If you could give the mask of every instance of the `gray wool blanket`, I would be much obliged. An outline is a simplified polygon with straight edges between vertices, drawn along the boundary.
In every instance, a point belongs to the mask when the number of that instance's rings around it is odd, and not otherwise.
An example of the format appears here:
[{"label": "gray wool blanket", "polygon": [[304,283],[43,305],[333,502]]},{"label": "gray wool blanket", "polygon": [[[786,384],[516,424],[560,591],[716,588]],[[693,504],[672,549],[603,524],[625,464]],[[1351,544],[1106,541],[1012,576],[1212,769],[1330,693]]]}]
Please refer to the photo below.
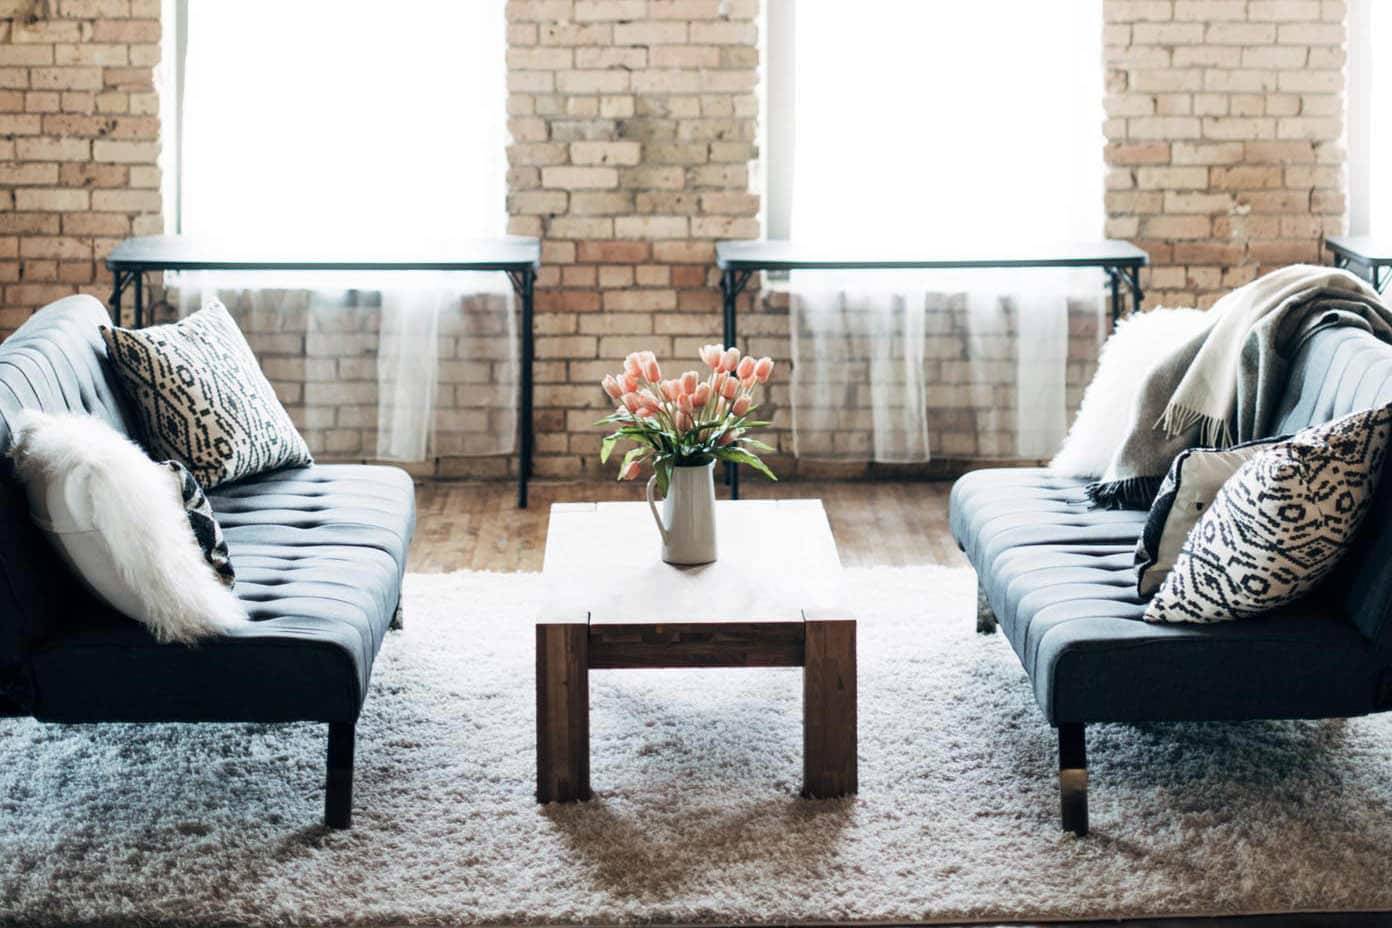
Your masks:
[{"label": "gray wool blanket", "polygon": [[1290,362],[1304,341],[1317,331],[1333,326],[1359,326],[1392,343],[1392,313],[1369,284],[1343,269],[1296,264],[1268,274],[1224,296],[1209,311],[1214,321],[1144,375],[1126,438],[1116,452],[1102,480],[1087,487],[1091,500],[1108,508],[1148,508],[1175,455],[1191,446],[1224,447],[1269,435],[1285,386]]}]

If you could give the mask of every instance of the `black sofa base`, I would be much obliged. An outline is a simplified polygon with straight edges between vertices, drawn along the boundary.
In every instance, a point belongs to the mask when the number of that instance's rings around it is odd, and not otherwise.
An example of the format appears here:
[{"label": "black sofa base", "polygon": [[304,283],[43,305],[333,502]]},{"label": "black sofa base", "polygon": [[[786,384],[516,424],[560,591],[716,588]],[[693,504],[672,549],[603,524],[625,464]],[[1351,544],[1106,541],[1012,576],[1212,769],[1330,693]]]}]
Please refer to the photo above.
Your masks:
[{"label": "black sofa base", "polygon": [[329,722],[327,748],[327,766],[324,821],[325,826],[332,829],[347,829],[351,827],[352,815],[352,787],[355,745],[356,723],[352,722]]},{"label": "black sofa base", "polygon": [[1088,778],[1085,742],[1085,725],[1077,723],[1060,723],[1057,727],[1059,747],[1059,779],[1062,828],[1080,837],[1088,834],[1088,805],[1087,796]]}]

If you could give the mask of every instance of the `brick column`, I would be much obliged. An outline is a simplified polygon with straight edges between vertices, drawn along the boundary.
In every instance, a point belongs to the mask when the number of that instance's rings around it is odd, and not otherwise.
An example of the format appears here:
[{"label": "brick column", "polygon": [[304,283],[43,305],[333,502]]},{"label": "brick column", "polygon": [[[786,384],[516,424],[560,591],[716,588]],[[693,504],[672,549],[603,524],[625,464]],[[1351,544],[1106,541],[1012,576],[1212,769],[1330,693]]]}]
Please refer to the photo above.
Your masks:
[{"label": "brick column", "polygon": [[681,362],[677,370],[696,366],[696,348],[720,337],[719,298],[713,264],[714,240],[758,236],[759,197],[749,190],[756,151],[757,0],[514,0],[508,4],[510,148],[509,198],[510,232],[543,237],[544,264],[537,300],[537,474],[543,477],[601,473],[596,455],[601,434],[592,424],[606,409],[597,381],[631,351],[644,348]]},{"label": "brick column", "polygon": [[43,304],[69,294],[86,291],[106,300],[111,276],[98,264],[117,241],[129,236],[162,232],[160,184],[158,103],[153,84],[153,68],[159,57],[159,0],[0,0],[0,336],[7,335]]},{"label": "brick column", "polygon": [[1345,224],[1343,113],[1346,8],[1343,0],[1104,0],[1107,73],[1107,234],[1134,240],[1149,252],[1154,266],[1144,273],[1148,305],[1210,305],[1224,293],[1272,268],[1296,262],[1321,262],[1322,236],[1342,232]]}]

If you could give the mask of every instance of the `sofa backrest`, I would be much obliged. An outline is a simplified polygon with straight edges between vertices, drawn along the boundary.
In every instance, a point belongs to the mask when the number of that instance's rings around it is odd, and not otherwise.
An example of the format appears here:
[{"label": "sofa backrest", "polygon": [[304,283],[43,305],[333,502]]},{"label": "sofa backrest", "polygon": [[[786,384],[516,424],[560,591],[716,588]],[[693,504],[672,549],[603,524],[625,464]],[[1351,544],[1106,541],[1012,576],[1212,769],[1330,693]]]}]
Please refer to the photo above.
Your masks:
[{"label": "sofa backrest", "polygon": [[54,627],[53,619],[72,585],[65,569],[30,520],[24,491],[16,482],[8,456],[11,440],[10,419],[19,409],[30,408],[51,412],[74,411],[100,416],[124,434],[131,435],[133,422],[97,327],[111,322],[105,307],[93,297],[83,295],[64,298],[40,310],[0,345],[0,468],[0,702],[23,702],[14,677],[32,643],[43,639]]},{"label": "sofa backrest", "polygon": [[[1293,360],[1287,389],[1278,412],[1274,434],[1289,433],[1357,411],[1392,402],[1392,347],[1362,329],[1346,327],[1324,330],[1307,341]],[[1341,603],[1346,616],[1378,647],[1392,647],[1392,463],[1386,464],[1370,511],[1357,540],[1324,588]]]}]

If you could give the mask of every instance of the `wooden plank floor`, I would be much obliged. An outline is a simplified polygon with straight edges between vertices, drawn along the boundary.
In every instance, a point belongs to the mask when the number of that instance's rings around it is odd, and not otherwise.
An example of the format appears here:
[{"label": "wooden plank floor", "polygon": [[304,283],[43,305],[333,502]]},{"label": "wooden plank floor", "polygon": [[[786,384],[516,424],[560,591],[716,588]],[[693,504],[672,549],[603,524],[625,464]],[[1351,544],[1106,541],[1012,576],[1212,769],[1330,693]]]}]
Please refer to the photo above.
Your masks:
[{"label": "wooden plank floor", "polygon": [[[549,509],[553,502],[643,499],[642,483],[532,483],[528,510],[517,510],[511,484],[436,482],[417,486],[418,523],[409,561],[411,571],[436,573],[456,570],[541,571]],[[844,566],[940,564],[962,566],[966,563],[949,534],[947,519],[948,482],[807,482],[771,483],[747,478],[741,487],[744,498],[821,498],[825,505]]]},{"label": "wooden plank floor", "polygon": [[[418,524],[411,551],[410,570],[418,572],[445,572],[457,570],[536,571],[541,570],[550,503],[643,498],[641,483],[532,483],[530,508],[517,510],[511,483],[432,482],[417,486]],[[844,566],[937,564],[959,566],[967,564],[950,536],[946,512],[950,482],[859,482],[801,481],[774,484],[747,478],[742,487],[746,498],[822,498]],[[1392,916],[1387,913],[1301,914],[1231,918],[1133,920],[1090,924],[1125,924],[1134,928],[1392,928]]]}]

